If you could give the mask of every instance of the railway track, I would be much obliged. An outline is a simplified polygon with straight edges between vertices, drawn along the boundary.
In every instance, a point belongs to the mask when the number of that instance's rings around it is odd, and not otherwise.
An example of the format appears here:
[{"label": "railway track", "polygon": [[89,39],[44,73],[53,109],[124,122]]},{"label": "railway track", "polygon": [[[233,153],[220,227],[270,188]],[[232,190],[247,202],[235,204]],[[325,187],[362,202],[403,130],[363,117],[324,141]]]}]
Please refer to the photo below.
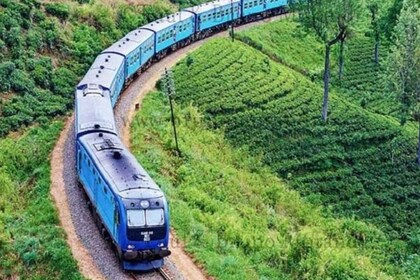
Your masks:
[{"label": "railway track", "polygon": [[[161,279],[168,280],[175,280],[175,278],[171,276],[168,270],[167,270],[163,267],[162,267],[154,270],[154,273],[158,275]],[[147,275],[145,274],[140,274],[132,273],[132,272],[128,275],[134,280],[141,280]],[[147,276],[149,276],[148,274]]]}]

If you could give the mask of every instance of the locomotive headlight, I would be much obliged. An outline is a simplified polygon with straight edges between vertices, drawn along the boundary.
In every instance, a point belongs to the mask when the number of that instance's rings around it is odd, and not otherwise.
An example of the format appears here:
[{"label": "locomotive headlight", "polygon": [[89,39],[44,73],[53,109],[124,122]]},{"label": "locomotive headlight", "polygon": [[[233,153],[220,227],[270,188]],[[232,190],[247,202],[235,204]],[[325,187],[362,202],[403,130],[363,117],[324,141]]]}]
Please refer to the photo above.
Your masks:
[{"label": "locomotive headlight", "polygon": [[136,247],[133,245],[129,244],[128,247],[128,249],[134,249]]},{"label": "locomotive headlight", "polygon": [[145,209],[146,208],[148,208],[150,204],[149,205],[149,201],[145,200],[144,200],[140,202],[140,206]]}]

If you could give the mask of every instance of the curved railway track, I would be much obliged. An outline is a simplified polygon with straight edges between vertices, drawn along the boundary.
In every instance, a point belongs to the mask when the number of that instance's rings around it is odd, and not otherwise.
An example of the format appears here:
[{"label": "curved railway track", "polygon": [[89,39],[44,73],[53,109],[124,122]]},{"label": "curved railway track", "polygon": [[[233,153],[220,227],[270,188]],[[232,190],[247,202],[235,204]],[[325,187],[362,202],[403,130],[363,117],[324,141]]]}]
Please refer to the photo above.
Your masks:
[{"label": "curved railway track", "polygon": [[[81,272],[88,279],[172,279],[186,279],[203,280],[208,278],[194,263],[181,247],[171,248],[173,255],[169,257],[163,269],[146,273],[135,274],[122,271],[111,249],[101,236],[86,205],[83,195],[77,186],[74,149],[74,116],[67,120],[66,127],[62,132],[52,154],[51,165],[51,193],[58,211],[60,221],[67,235],[67,241],[74,257],[77,261]],[[180,49],[157,62],[130,84],[121,96],[114,110],[116,123],[120,135],[125,145],[130,146],[130,124],[137,106],[148,92],[154,89],[156,83],[160,78],[164,68],[170,68],[192,51],[196,49],[211,38],[228,36],[227,30]],[[246,24],[235,28],[238,30],[261,24],[283,17],[285,15]]]}]

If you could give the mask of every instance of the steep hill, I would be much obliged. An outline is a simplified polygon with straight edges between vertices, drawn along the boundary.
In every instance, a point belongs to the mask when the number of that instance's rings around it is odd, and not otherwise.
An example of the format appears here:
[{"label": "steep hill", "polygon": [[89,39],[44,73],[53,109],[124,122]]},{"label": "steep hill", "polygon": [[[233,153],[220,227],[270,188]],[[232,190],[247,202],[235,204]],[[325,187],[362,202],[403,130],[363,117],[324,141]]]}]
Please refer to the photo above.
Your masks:
[{"label": "steep hill", "polygon": [[[320,208],[307,203],[261,163],[260,158],[250,156],[246,149],[236,149],[227,143],[221,131],[209,130],[195,107],[187,106],[181,110],[177,107],[178,132],[182,157],[177,157],[174,152],[174,144],[168,103],[162,92],[155,92],[146,97],[132,125],[132,149],[139,160],[168,195],[171,212],[171,222],[179,237],[186,243],[186,247],[212,276],[222,279],[323,279],[410,279],[402,267],[393,264],[394,258],[400,255],[398,242],[391,242],[376,228],[351,219],[336,219],[324,217]],[[204,47],[204,51],[218,47],[229,49],[229,41],[217,41]],[[245,51],[244,55],[250,58],[256,58]]]},{"label": "steep hill", "polygon": [[311,201],[324,204],[339,216],[354,216],[377,225],[393,237],[411,240],[416,244],[420,214],[419,192],[420,180],[420,169],[415,165],[416,131],[400,126],[395,119],[372,113],[346,100],[336,93],[332,93],[330,105],[330,118],[327,124],[321,122],[320,115],[322,88],[301,74],[287,67],[272,61],[268,57],[240,42],[231,43],[227,40],[214,40],[194,53],[175,69],[178,94],[177,101],[183,104],[193,103],[204,112],[206,119],[216,127],[224,128],[228,139],[237,146],[247,146],[254,155],[261,155],[261,159]]}]

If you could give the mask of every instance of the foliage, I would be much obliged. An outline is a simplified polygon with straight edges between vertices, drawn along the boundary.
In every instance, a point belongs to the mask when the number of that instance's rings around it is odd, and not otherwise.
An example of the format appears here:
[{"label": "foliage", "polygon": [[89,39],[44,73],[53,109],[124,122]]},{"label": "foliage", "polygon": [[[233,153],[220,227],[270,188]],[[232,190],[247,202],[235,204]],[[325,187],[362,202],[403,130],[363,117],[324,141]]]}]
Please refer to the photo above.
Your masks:
[{"label": "foliage", "polygon": [[77,266],[67,246],[63,230],[59,226],[59,221],[49,194],[50,182],[50,173],[48,156],[63,126],[61,122],[53,122],[48,125],[32,128],[26,131],[21,135],[14,138],[0,139],[0,182],[2,190],[0,194],[0,279],[11,279],[18,275],[25,279],[83,279],[78,271]]},{"label": "foliage", "polygon": [[[419,77],[420,69],[420,11],[418,1],[404,0],[402,11],[395,29],[395,41],[394,45],[391,49],[391,54],[388,63],[389,79],[392,84],[393,89],[397,94],[401,102],[401,123],[404,124],[406,120],[412,118],[415,113],[415,109],[420,99],[420,79]],[[420,117],[415,120],[420,121]]]},{"label": "foliage", "polygon": [[65,4],[57,3],[49,3],[45,5],[45,8],[46,12],[62,20],[66,20],[69,16],[70,15],[69,6]]},{"label": "foliage", "polygon": [[195,6],[203,3],[210,2],[212,1],[206,0],[170,0],[172,3],[177,4],[178,4],[180,8],[185,8]]},{"label": "foliage", "polygon": [[[372,49],[374,39],[359,32],[355,32],[348,42],[347,46],[345,68],[345,74],[342,81],[338,82],[335,76],[331,77],[333,86],[339,88],[337,94],[373,112],[385,115],[398,116],[398,104],[395,94],[387,88],[385,76],[386,70],[382,63],[380,66],[375,65]],[[262,26],[257,26],[237,33],[237,38],[267,55],[274,60],[291,68],[309,77],[313,82],[322,79],[323,61],[323,46],[312,33],[306,32],[292,19],[274,21]],[[381,46],[381,52],[385,53],[381,58],[381,62],[386,60],[387,46]],[[332,55],[332,65],[336,65],[336,54]],[[333,67],[333,73],[337,70]],[[339,50],[335,49],[334,54]]]},{"label": "foliage", "polygon": [[[262,164],[260,158],[248,156],[248,150],[232,148],[225,140],[220,130],[208,131],[197,109],[188,105],[180,109],[176,107],[180,145],[183,157],[178,159],[173,152],[174,145],[169,108],[166,98],[161,92],[149,94],[143,102],[142,109],[132,123],[132,148],[137,158],[164,190],[169,199],[172,224],[180,238],[186,242],[186,249],[193,254],[199,262],[203,263],[207,271],[218,279],[411,279],[397,267],[390,263],[397,249],[405,249],[396,243],[390,242],[378,229],[352,219],[333,219],[322,215],[321,209],[303,201],[297,193],[291,190]],[[229,45],[219,41],[204,47],[206,53],[198,51],[203,55],[217,46],[219,50],[229,49]],[[244,56],[250,59],[249,54],[245,51]],[[193,54],[200,62],[200,56]]]},{"label": "foliage", "polygon": [[329,92],[330,66],[330,55],[331,47],[340,41],[339,69],[340,68],[339,74],[340,80],[342,75],[343,63],[344,42],[352,30],[352,28],[359,15],[361,4],[360,0],[338,0],[334,1],[322,0],[316,0],[310,1],[304,0],[300,0],[294,3],[299,14],[299,22],[307,29],[313,31],[316,35],[325,45],[325,52],[324,81],[324,91],[322,105],[322,118],[326,123],[328,114]]},{"label": "foliage", "polygon": [[1,51],[0,60],[0,137],[7,135],[10,131],[17,130],[21,127],[30,125],[40,120],[50,119],[63,114],[72,108],[74,87],[89,67],[98,53],[128,32],[147,22],[161,17],[171,11],[168,5],[161,2],[143,8],[138,5],[130,5],[120,2],[108,6],[102,1],[95,1],[82,5],[67,1],[43,4],[44,12],[39,2],[34,0],[20,1],[2,0],[0,4],[0,47]]},{"label": "foliage", "polygon": [[261,154],[263,162],[269,165],[282,177],[288,180],[292,186],[306,196],[308,200],[326,205],[338,216],[354,216],[377,225],[393,237],[405,239],[418,228],[420,206],[417,194],[420,183],[419,170],[413,161],[412,152],[417,147],[411,137],[417,133],[411,126],[402,129],[394,119],[371,113],[347,101],[334,92],[330,103],[334,110],[328,123],[323,125],[318,116],[318,104],[320,99],[316,93],[319,89],[318,85],[311,82],[304,76],[284,66],[277,64],[266,57],[240,43],[230,43],[226,40],[215,40],[190,55],[195,62],[187,68],[185,61],[174,69],[177,82],[178,102],[185,104],[192,102],[204,112],[207,119],[216,127],[224,127],[227,138],[237,146],[248,146],[252,154]]},{"label": "foliage", "polygon": [[386,14],[382,19],[381,22],[382,27],[384,31],[384,35],[388,40],[392,41],[394,39],[392,38],[394,31],[394,29],[396,25],[402,8],[403,2],[403,0],[393,0],[391,6],[387,9]]}]

